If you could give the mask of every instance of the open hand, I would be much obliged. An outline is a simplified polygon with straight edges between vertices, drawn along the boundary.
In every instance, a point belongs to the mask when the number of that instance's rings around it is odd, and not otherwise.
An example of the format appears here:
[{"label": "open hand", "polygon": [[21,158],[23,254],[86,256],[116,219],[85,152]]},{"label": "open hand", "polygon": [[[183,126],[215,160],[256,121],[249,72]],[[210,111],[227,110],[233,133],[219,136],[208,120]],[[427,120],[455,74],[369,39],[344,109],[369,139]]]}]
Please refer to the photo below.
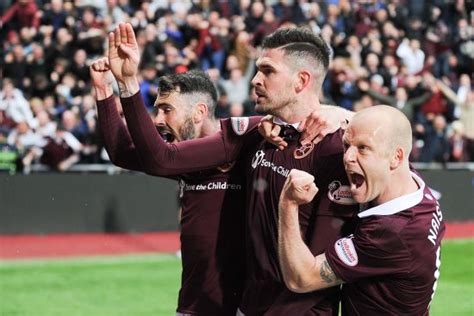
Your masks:
[{"label": "open hand", "polygon": [[320,109],[312,112],[300,125],[298,129],[302,132],[300,139],[300,144],[305,145],[311,142],[315,144],[319,143],[326,135],[333,133],[343,126],[346,121],[350,121],[354,113],[337,106],[321,105]]},{"label": "open hand", "polygon": [[110,32],[108,37],[109,47],[108,55],[110,68],[117,81],[124,82],[128,79],[134,79],[138,72],[138,68],[140,61],[140,53],[133,29],[130,23],[121,23],[115,28],[114,32]]}]

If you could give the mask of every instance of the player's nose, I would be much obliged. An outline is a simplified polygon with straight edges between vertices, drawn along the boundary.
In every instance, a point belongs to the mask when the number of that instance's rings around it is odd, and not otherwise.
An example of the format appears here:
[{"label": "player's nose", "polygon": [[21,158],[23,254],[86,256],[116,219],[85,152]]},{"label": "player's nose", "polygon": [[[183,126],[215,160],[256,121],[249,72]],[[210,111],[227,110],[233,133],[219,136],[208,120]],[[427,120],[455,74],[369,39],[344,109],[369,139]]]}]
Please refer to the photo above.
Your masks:
[{"label": "player's nose", "polygon": [[154,124],[157,125],[165,125],[164,115],[163,114],[161,110],[158,110],[154,118]]},{"label": "player's nose", "polygon": [[351,146],[347,148],[344,154],[344,163],[348,164],[349,163],[354,163],[356,159],[356,152],[355,150],[356,148],[352,146]]},{"label": "player's nose", "polygon": [[257,72],[253,78],[252,78],[251,82],[252,86],[257,87],[255,86],[260,85],[262,84],[260,72]]}]

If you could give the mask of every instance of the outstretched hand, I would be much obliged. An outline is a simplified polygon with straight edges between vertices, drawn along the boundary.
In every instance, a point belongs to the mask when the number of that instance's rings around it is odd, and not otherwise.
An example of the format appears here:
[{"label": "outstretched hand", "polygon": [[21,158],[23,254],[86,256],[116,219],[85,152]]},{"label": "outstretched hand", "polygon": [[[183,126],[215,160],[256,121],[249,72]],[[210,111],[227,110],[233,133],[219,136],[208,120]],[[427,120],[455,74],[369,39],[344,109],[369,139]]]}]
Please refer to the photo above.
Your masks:
[{"label": "outstretched hand", "polygon": [[132,27],[130,23],[121,23],[115,28],[114,32],[110,32],[108,38],[109,46],[108,55],[110,68],[116,80],[123,83],[124,82],[135,79],[138,72],[138,68],[140,61],[140,54],[137,41]]},{"label": "outstretched hand", "polygon": [[321,105],[320,109],[311,113],[300,125],[298,129],[302,132],[300,139],[300,143],[303,145],[313,142],[315,144],[319,143],[326,135],[336,132],[340,128],[345,126],[345,122],[351,120],[354,113],[337,106]]},{"label": "outstretched hand", "polygon": [[273,116],[269,115],[263,117],[259,123],[258,128],[259,133],[264,137],[267,142],[271,143],[276,146],[281,150],[282,150],[288,146],[288,143],[281,137],[279,135],[281,128],[281,126],[273,123]]}]

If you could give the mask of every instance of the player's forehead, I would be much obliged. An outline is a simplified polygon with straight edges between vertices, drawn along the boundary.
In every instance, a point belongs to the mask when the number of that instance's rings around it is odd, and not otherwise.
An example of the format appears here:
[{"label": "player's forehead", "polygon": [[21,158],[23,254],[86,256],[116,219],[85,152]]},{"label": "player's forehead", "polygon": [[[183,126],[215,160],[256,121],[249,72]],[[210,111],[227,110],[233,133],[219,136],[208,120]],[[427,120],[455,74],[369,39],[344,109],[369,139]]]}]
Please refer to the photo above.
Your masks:
[{"label": "player's forehead", "polygon": [[163,93],[158,96],[154,104],[155,107],[161,108],[166,106],[167,107],[172,107],[178,112],[183,111],[185,110],[186,100],[183,95],[178,92],[174,91],[172,91],[168,93]]},{"label": "player's forehead", "polygon": [[256,66],[259,68],[264,67],[268,67],[279,68],[283,64],[285,57],[284,51],[280,49],[276,48],[271,48],[273,49],[264,49],[259,57],[256,62]]},{"label": "player's forehead", "polygon": [[361,120],[353,120],[348,126],[343,136],[343,141],[350,144],[353,143],[366,143],[370,142],[370,143],[375,141],[380,132],[376,127],[377,125],[370,124]]}]

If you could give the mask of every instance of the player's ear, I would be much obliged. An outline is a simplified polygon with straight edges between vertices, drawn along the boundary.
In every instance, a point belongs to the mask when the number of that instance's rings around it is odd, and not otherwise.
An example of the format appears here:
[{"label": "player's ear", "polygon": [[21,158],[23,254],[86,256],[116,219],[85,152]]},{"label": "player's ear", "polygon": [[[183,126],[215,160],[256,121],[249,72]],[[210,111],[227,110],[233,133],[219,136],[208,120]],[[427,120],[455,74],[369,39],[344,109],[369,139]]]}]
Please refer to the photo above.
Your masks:
[{"label": "player's ear", "polygon": [[295,89],[297,93],[300,92],[306,87],[310,84],[311,76],[311,75],[308,71],[304,70],[301,71],[297,73],[297,80],[295,85]]},{"label": "player's ear", "polygon": [[390,163],[390,168],[393,170],[399,167],[402,163],[405,157],[405,153],[404,149],[400,146],[398,146],[395,151],[392,155]]},{"label": "player's ear", "polygon": [[204,121],[207,116],[209,111],[207,105],[203,103],[198,103],[195,108],[194,112],[194,116],[193,119],[195,124],[202,123],[200,122]]}]

